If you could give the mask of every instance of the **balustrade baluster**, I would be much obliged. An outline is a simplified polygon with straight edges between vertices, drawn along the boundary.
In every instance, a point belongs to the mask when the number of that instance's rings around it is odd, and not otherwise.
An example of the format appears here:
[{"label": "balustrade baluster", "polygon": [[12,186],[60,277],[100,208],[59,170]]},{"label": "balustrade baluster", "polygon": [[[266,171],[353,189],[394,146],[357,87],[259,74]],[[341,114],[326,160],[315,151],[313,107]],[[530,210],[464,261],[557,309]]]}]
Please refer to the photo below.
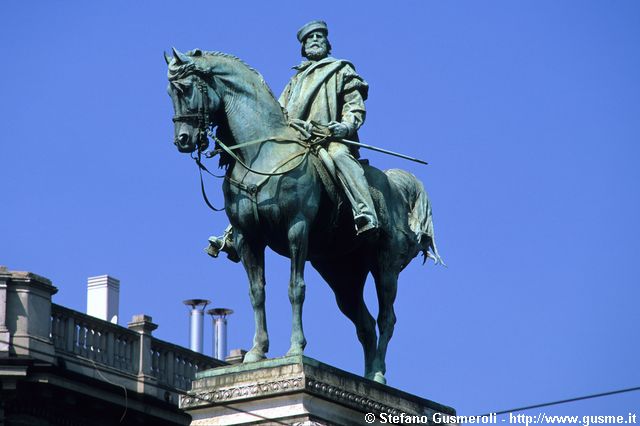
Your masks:
[{"label": "balustrade baluster", "polygon": [[86,356],[86,329],[84,324],[79,322],[78,327],[78,353],[83,356]]},{"label": "balustrade baluster", "polygon": [[138,360],[137,360],[139,352],[137,348],[139,342],[138,340],[134,341],[128,339],[126,343],[127,347],[126,355],[127,353],[126,364],[130,371],[137,373],[138,371]]},{"label": "balustrade baluster", "polygon": [[114,346],[113,350],[114,356],[113,366],[117,368],[121,368],[121,352],[120,354],[121,346],[121,339],[119,335],[114,335]]},{"label": "balustrade baluster", "polygon": [[60,315],[56,315],[56,347],[59,349],[65,349],[65,334],[66,328],[65,319]]},{"label": "balustrade baluster", "polygon": [[65,320],[65,340],[64,338],[65,345],[64,347],[66,351],[73,352],[75,344],[75,332],[76,328],[74,319],[71,317],[67,317]]},{"label": "balustrade baluster", "polygon": [[60,321],[59,317],[54,314],[52,314],[51,321],[51,339],[53,344],[55,348],[60,348],[60,338],[59,325]]},{"label": "balustrade baluster", "polygon": [[159,364],[158,353],[152,349],[149,349],[150,356],[151,362],[150,374],[155,377],[158,378],[159,376],[158,371],[159,373]]},{"label": "balustrade baluster", "polygon": [[189,368],[187,376],[187,386],[190,386],[192,379],[194,378],[195,370],[194,366],[193,361],[190,360],[189,363]]},{"label": "balustrade baluster", "polygon": [[166,351],[166,381],[169,386],[174,386],[175,380],[175,366],[174,355],[173,351]]},{"label": "balustrade baluster", "polygon": [[118,367],[122,369],[126,369],[125,357],[126,346],[124,338],[125,337],[121,335],[119,336],[118,351]]},{"label": "balustrade baluster", "polygon": [[95,360],[96,356],[95,349],[95,345],[94,341],[96,336],[94,331],[91,327],[87,326],[87,334],[86,343],[87,353],[87,357]]},{"label": "balustrade baluster", "polygon": [[180,388],[184,388],[184,363],[182,357],[178,357],[177,359],[176,368],[176,387]]},{"label": "balustrade baluster", "polygon": [[106,363],[106,339],[105,332],[101,330],[99,331],[98,332],[98,339],[97,352],[98,360],[102,363]]},{"label": "balustrade baluster", "polygon": [[105,332],[105,362],[107,365],[114,366],[115,364],[115,338],[113,332]]},{"label": "balustrade baluster", "polygon": [[161,374],[162,382],[166,384],[168,381],[168,377],[167,373],[168,367],[168,354],[166,350],[165,350],[161,352],[161,364],[160,362],[161,370]]}]

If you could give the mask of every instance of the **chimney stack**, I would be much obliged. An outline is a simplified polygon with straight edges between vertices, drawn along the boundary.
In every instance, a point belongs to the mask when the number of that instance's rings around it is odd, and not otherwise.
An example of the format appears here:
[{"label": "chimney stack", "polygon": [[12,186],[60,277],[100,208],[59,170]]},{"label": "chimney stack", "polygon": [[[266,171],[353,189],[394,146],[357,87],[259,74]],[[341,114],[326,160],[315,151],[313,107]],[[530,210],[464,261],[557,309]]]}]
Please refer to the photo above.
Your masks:
[{"label": "chimney stack", "polygon": [[227,355],[227,316],[233,313],[233,310],[225,308],[215,308],[207,311],[207,313],[211,315],[213,319],[214,334],[213,349],[213,357],[220,360],[224,361]]},{"label": "chimney stack", "polygon": [[183,302],[186,305],[191,307],[190,316],[190,328],[189,337],[191,350],[197,352],[202,353],[203,349],[203,326],[204,310],[209,303],[212,303],[208,300],[202,299],[190,299]]},{"label": "chimney stack", "polygon": [[119,309],[119,295],[120,281],[117,279],[108,275],[88,277],[87,290],[87,314],[116,324],[118,323]]}]

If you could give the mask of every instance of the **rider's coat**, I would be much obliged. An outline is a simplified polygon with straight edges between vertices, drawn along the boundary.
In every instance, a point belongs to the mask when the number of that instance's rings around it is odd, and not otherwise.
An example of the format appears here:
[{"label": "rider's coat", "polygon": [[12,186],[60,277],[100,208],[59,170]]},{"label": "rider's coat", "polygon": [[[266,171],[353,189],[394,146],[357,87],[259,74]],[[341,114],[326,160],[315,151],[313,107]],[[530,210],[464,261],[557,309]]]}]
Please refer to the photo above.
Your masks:
[{"label": "rider's coat", "polygon": [[349,128],[347,139],[358,140],[357,131],[364,122],[366,113],[364,103],[368,94],[368,84],[357,74],[353,65],[347,61],[328,57],[316,62],[307,61],[294,68],[297,72],[288,83],[280,97],[279,102],[286,109],[289,119],[311,120],[326,125],[333,121],[341,122]]},{"label": "rider's coat", "polygon": [[[357,131],[364,122],[366,113],[364,103],[368,94],[368,85],[357,73],[351,63],[330,57],[321,60],[304,62],[295,68],[297,72],[285,88],[280,98],[280,103],[286,109],[289,120],[313,121],[325,126],[333,122],[339,122],[347,126],[348,132],[346,139],[357,140]],[[356,159],[359,155],[357,149],[350,149],[342,143],[334,141],[328,144],[327,150],[338,171],[338,177],[352,208],[358,230],[378,226],[377,216],[363,169]]]}]

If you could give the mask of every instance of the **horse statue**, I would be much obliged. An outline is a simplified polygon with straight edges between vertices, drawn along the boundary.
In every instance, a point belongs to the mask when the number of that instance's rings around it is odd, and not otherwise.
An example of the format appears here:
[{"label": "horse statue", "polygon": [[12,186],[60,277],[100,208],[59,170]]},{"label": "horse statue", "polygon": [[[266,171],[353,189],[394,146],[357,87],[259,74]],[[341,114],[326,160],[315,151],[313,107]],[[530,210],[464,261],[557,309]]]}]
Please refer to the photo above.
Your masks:
[{"label": "horse statue", "polygon": [[[394,305],[399,274],[419,252],[438,263],[442,263],[435,244],[430,202],[421,182],[410,173],[396,169],[384,171],[363,164],[380,223],[380,231],[372,238],[357,237],[350,207],[318,155],[318,144],[303,140],[299,132],[289,123],[283,110],[260,74],[234,56],[217,52],[190,51],[185,54],[173,49],[173,56],[164,55],[168,65],[168,90],[175,112],[175,144],[180,152],[200,155],[208,146],[208,135],[216,140],[217,152],[222,152],[221,161],[227,168],[223,184],[226,214],[233,228],[233,242],[248,276],[255,323],[253,346],[245,356],[244,363],[264,359],[269,347],[265,307],[265,272],[264,251],[267,246],[291,260],[288,292],[293,314],[290,348],[286,355],[302,355],[306,344],[303,328],[302,311],[305,296],[304,266],[308,260],[333,290],[339,308],[354,324],[364,351],[365,377],[385,384],[385,358],[396,320]],[[369,272],[374,277],[379,306],[378,322],[379,338],[376,331],[376,322],[364,303],[363,290]]]}]

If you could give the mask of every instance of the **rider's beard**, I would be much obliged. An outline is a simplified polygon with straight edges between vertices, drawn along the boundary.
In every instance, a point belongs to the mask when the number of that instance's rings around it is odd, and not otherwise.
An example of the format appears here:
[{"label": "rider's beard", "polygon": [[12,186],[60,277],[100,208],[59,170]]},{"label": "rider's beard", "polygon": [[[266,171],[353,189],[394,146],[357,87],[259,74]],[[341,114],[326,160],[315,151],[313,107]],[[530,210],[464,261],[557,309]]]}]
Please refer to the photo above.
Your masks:
[{"label": "rider's beard", "polygon": [[315,45],[309,47],[305,49],[306,58],[312,61],[317,61],[322,59],[326,57],[327,55],[327,50],[326,46],[319,45]]}]

